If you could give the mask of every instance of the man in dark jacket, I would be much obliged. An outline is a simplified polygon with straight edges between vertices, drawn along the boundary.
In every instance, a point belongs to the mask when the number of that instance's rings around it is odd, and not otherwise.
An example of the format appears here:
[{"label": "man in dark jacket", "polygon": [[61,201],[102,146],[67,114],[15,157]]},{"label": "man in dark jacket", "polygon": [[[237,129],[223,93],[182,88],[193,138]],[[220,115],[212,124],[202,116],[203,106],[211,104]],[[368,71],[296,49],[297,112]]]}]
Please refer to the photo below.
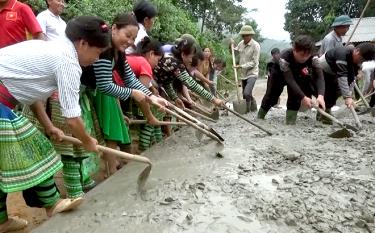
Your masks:
[{"label": "man in dark jacket", "polygon": [[366,61],[370,61],[375,59],[375,46],[370,43],[363,43],[355,47],[338,47],[328,51],[325,55],[319,58],[319,62],[324,72],[326,90],[325,91],[324,97],[326,104],[326,111],[329,112],[331,108],[336,104],[336,100],[342,95],[348,108],[355,104],[354,103],[352,96],[354,86],[354,82],[361,64]]},{"label": "man in dark jacket", "polygon": [[319,65],[317,57],[314,57],[312,52],[314,47],[314,43],[311,37],[302,35],[296,38],[293,43],[293,47],[282,52],[280,60],[278,65],[273,66],[271,73],[272,78],[269,83],[267,90],[258,113],[258,119],[264,119],[269,109],[277,103],[278,99],[282,92],[285,85],[287,85],[288,95],[286,117],[286,124],[295,124],[298,110],[300,109],[301,105],[307,108],[312,108],[312,102],[311,98],[313,95],[317,97],[317,101],[322,108],[325,108],[324,95],[325,87],[323,73]]}]

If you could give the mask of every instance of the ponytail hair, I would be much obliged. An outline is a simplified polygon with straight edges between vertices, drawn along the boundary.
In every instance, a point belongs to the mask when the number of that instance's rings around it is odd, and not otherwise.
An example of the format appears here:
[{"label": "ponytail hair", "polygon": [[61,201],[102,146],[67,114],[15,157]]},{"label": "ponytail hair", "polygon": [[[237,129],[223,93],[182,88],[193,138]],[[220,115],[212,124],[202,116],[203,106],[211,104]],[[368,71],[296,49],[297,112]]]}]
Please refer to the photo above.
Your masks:
[{"label": "ponytail hair", "polygon": [[150,37],[145,37],[138,45],[136,51],[137,54],[143,56],[147,53],[151,51],[154,51],[155,55],[162,56],[163,54],[162,46],[160,42],[154,39],[148,38]]},{"label": "ponytail hair", "polygon": [[175,42],[177,42],[175,46],[172,49],[172,53],[176,58],[181,60],[182,58],[182,54],[188,55],[193,54],[195,54],[197,50],[195,43],[195,40],[194,40],[190,38],[183,38],[185,39],[180,39]]},{"label": "ponytail hair", "polygon": [[110,42],[110,37],[109,28],[105,21],[98,17],[94,16],[79,16],[70,20],[67,24],[66,30],[65,31],[66,35],[70,41],[75,42],[81,40],[87,41],[90,46],[101,48],[105,48],[109,46]]}]

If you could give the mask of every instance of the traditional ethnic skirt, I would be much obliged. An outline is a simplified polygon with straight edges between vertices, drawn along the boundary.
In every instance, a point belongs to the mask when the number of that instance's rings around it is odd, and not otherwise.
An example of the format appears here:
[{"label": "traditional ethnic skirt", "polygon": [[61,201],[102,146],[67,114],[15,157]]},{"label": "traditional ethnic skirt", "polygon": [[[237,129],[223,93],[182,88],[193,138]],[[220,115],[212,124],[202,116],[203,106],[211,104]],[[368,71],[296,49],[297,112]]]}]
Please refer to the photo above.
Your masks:
[{"label": "traditional ethnic skirt", "polygon": [[105,139],[108,140],[115,141],[122,144],[130,144],[131,140],[128,126],[125,122],[121,108],[117,98],[103,93],[97,90],[95,96],[94,100],[95,110],[96,110],[100,126]]},{"label": "traditional ethnic skirt", "polygon": [[[83,147],[77,146],[72,144],[60,143],[54,143],[54,147],[58,154],[64,155],[68,155],[74,157],[81,157],[85,158],[82,162],[82,174],[85,176],[91,176],[95,174],[99,171],[100,167],[100,160],[98,155],[93,152],[89,152],[85,151]],[[81,109],[81,118],[84,123],[86,132],[91,136],[97,139],[99,145],[105,145],[105,143],[102,135],[97,117],[92,101],[92,92],[87,89],[81,92],[79,101]],[[54,125],[58,128],[62,129],[64,133],[68,136],[72,136],[72,133],[70,129],[66,124],[66,120],[62,115],[60,108],[60,104],[57,97],[50,97],[49,108],[51,112],[51,120]]]},{"label": "traditional ethnic skirt", "polygon": [[53,175],[62,168],[62,164],[49,140],[26,118],[13,112],[10,108],[0,103],[0,189],[7,193],[21,191],[32,187],[39,184]]}]

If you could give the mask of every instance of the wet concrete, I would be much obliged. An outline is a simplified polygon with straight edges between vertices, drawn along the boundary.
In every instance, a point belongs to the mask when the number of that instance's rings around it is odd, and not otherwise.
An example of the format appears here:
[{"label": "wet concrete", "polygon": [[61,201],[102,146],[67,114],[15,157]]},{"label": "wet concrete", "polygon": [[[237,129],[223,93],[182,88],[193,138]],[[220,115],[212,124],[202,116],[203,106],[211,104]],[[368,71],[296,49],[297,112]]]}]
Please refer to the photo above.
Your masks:
[{"label": "wet concrete", "polygon": [[[192,232],[219,233],[223,232],[280,233],[305,232],[325,232],[362,233],[375,232],[375,195],[374,120],[369,114],[360,118],[365,128],[350,138],[334,139],[327,136],[340,127],[323,125],[315,121],[315,112],[300,113],[296,126],[285,126],[284,121],[285,110],[273,109],[264,121],[256,121],[276,133],[270,137],[233,115],[221,116],[218,124],[210,124],[226,139],[224,148],[218,147],[216,143],[204,137],[201,142],[197,141],[193,130],[185,127],[163,143],[154,147],[144,154],[152,159],[154,165],[142,199],[136,192],[136,182],[137,176],[144,166],[136,163],[131,163],[112,177],[87,194],[87,201],[76,211],[56,216],[33,231],[38,233],[87,232],[143,232]],[[353,123],[349,117],[340,119],[347,123]],[[254,119],[256,114],[246,114],[247,118]]]}]

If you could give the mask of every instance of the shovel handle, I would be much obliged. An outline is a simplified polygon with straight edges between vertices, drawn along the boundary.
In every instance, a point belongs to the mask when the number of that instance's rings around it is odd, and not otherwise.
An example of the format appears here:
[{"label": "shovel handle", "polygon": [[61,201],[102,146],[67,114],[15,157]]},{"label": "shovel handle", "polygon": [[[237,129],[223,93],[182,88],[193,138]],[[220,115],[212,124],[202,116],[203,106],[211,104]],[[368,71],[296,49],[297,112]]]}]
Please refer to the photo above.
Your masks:
[{"label": "shovel handle", "polygon": [[197,124],[201,126],[204,126],[204,124],[194,117],[189,114],[183,110],[176,106],[171,103],[169,103],[169,107],[171,108],[179,114],[185,117],[191,121],[196,123]]},{"label": "shovel handle", "polygon": [[[375,91],[374,91],[370,93],[363,97],[366,99],[369,97],[373,96],[375,93]],[[357,104],[363,100],[358,100],[354,103]]]},{"label": "shovel handle", "polygon": [[233,67],[235,79],[236,88],[238,101],[240,101],[241,97],[240,96],[239,87],[238,78],[237,69],[235,68],[236,62],[234,49],[234,45],[232,44],[231,43],[231,47],[232,57]]},{"label": "shovel handle", "polygon": [[202,106],[196,103],[193,107],[199,111],[200,111],[205,114],[207,115],[211,115],[213,113],[207,109],[206,109]]},{"label": "shovel handle", "polygon": [[[187,124],[183,122],[179,122],[163,121],[159,121],[157,125],[157,126],[170,125],[185,125]],[[130,125],[137,124],[147,124],[147,120],[130,120],[129,123]]]},{"label": "shovel handle", "polygon": [[350,109],[355,120],[355,122],[357,126],[357,127],[362,128],[362,125],[356,112],[353,105],[351,105]]},{"label": "shovel handle", "polygon": [[[167,108],[164,110],[169,114],[173,116],[191,126],[201,132],[207,135],[207,136],[221,144],[223,144],[223,143],[220,139],[210,132],[200,127],[196,124],[183,117],[178,114]],[[156,105],[154,106],[161,107],[159,104],[155,103],[152,104]],[[172,105],[170,104],[170,106],[174,106]]]},{"label": "shovel handle", "polygon": [[223,105],[224,108],[228,110],[228,111],[232,113],[243,120],[244,120],[249,123],[258,128],[266,133],[270,136],[272,136],[272,133],[266,129],[252,121],[242,116],[238,113],[236,111],[232,110],[228,107],[225,105]]},{"label": "shovel handle", "polygon": [[370,108],[370,106],[366,99],[363,95],[358,86],[356,82],[354,82],[354,87],[355,89],[358,93],[360,97],[364,104],[365,104],[366,108]]},{"label": "shovel handle", "polygon": [[345,127],[344,123],[343,123],[336,118],[330,114],[326,112],[318,106],[317,105],[313,105],[313,109],[314,108],[322,115],[327,118],[331,120],[342,127],[345,128]]},{"label": "shovel handle", "polygon": [[214,123],[216,123],[218,122],[204,115],[194,111],[190,109],[186,108],[185,111],[186,111],[192,115],[195,115],[197,117],[201,117],[201,118]]},{"label": "shovel handle", "polygon": [[[135,161],[152,165],[151,161],[147,158],[143,156],[136,155],[120,151],[110,148],[99,145],[97,145],[97,149],[102,152],[110,154],[115,156],[121,158],[129,160]],[[64,135],[62,140],[73,144],[78,146],[82,146],[83,143],[78,139],[76,138]]]}]

